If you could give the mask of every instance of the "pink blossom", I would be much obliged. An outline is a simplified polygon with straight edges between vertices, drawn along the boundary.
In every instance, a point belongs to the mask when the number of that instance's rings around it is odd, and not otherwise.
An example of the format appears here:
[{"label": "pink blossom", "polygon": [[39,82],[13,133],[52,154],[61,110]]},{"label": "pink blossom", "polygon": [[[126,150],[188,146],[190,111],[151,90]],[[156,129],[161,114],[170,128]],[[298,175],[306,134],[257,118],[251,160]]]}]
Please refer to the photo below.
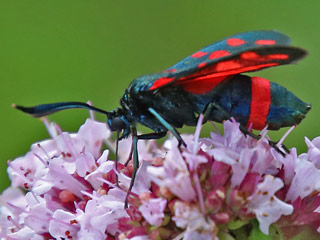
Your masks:
[{"label": "pink blossom", "polygon": [[190,205],[180,201],[176,201],[173,207],[174,209],[174,215],[172,218],[173,221],[175,221],[177,227],[185,229],[185,231],[183,234],[183,239],[194,239],[195,236],[198,239],[215,239],[215,232],[217,232],[217,228],[215,222],[210,219],[205,219],[205,217],[200,211],[200,209],[192,205]]},{"label": "pink blossom", "polygon": [[153,199],[143,200],[142,199],[142,204],[139,208],[139,210],[142,214],[142,216],[146,219],[147,223],[148,221],[151,225],[160,226],[162,222],[164,217],[164,213],[163,212],[165,209],[167,201],[165,199],[157,198],[151,198]]},{"label": "pink blossom", "polygon": [[317,137],[311,141],[306,137],[305,136],[305,141],[308,147],[308,156],[311,162],[312,162],[317,166],[315,167],[320,168],[320,137]]},{"label": "pink blossom", "polygon": [[163,166],[159,167],[155,167],[151,166],[147,169],[148,174],[151,176],[151,180],[159,186],[163,188],[170,188],[170,192],[176,195],[185,201],[190,201],[195,199],[196,193],[193,187],[192,182],[190,178],[190,173],[188,169],[187,165],[182,156],[179,150],[174,146],[173,148],[168,150],[165,159]]},{"label": "pink blossom", "polygon": [[248,200],[248,210],[254,212],[260,224],[260,228],[263,233],[268,234],[269,232],[269,228],[270,224],[275,222],[283,215],[290,215],[293,211],[293,206],[282,201],[275,196],[276,192],[283,187],[283,183],[281,179],[272,177],[271,175],[265,175],[263,182],[258,184],[255,192]]},{"label": "pink blossom", "polygon": [[233,120],[224,122],[224,135],[212,131],[209,138],[199,139],[203,117],[200,115],[195,134],[181,135],[188,147],[179,149],[177,139],[170,137],[159,147],[155,141],[139,141],[138,148],[140,164],[133,189],[128,198],[129,207],[125,210],[124,203],[133,171],[133,161],[129,155],[132,147],[132,138],[127,138],[119,142],[118,168],[116,170],[113,155],[116,145],[106,124],[88,119],[77,133],[62,132],[59,126],[44,119],[47,128],[51,138],[32,145],[29,153],[8,163],[8,173],[13,185],[0,195],[1,210],[0,215],[0,237],[4,239],[110,239],[185,239],[237,239],[240,232],[242,237],[255,239],[253,232],[261,234],[275,234],[270,229],[276,228],[284,239],[291,239],[302,233],[311,238],[319,238],[320,232],[320,136],[311,141],[306,138],[308,152],[298,155],[294,147],[285,157],[268,144],[267,129],[261,130],[261,140],[256,140],[243,134],[239,129],[239,124]]},{"label": "pink blossom", "polygon": [[290,187],[286,196],[286,200],[291,202],[295,201],[298,197],[304,198],[311,194],[313,191],[317,191],[317,193],[320,189],[320,169],[316,168],[315,164],[310,161],[304,157],[303,158],[304,154],[302,157],[298,158],[296,163],[295,166],[295,174],[291,182]]}]

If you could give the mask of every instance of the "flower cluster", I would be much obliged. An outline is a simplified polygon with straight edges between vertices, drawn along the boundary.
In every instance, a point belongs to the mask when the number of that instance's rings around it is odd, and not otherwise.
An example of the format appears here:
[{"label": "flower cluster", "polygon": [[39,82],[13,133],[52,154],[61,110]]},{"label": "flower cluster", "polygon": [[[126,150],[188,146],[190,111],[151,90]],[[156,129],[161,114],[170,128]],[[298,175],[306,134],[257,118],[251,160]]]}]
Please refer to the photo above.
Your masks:
[{"label": "flower cluster", "polygon": [[88,119],[75,135],[64,132],[55,124],[46,122],[51,139],[34,144],[26,155],[9,162],[8,171],[12,184],[0,197],[0,239],[120,239],[176,239],[190,240],[195,239],[262,239],[291,239],[300,235],[316,239],[320,237],[320,136],[312,141],[306,138],[308,152],[298,156],[295,148],[291,149],[290,153],[284,156],[269,145],[265,129],[260,135],[264,136],[259,140],[247,137],[239,130],[239,124],[233,121],[224,122],[224,134],[211,133],[210,138],[200,139],[201,117],[195,135],[182,135],[188,147],[179,149],[174,138],[167,139],[161,148],[153,141],[139,141],[138,148],[140,165],[133,189],[128,199],[129,207],[125,210],[124,203],[133,170],[133,160],[126,164],[131,148],[131,138],[122,140],[119,145],[119,164],[115,170],[114,154],[110,154],[108,150],[114,150],[116,144],[111,138],[111,133],[106,124]]}]

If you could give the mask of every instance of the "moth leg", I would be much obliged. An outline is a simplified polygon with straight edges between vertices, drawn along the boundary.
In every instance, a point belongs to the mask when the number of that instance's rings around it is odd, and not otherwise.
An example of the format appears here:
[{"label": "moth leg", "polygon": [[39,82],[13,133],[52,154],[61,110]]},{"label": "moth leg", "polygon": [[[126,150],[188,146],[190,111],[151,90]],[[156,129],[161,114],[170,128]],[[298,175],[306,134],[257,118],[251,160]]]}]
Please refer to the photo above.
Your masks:
[{"label": "moth leg", "polygon": [[253,138],[257,140],[261,139],[261,136],[255,134],[249,131],[246,127],[241,124],[240,123],[240,127],[239,127],[242,133],[246,135],[248,135]]},{"label": "moth leg", "polygon": [[138,153],[137,146],[138,138],[137,134],[136,129],[135,127],[132,128],[133,144],[133,153],[134,163],[134,167],[130,183],[125,199],[125,209],[128,208],[128,198],[134,184],[135,179],[136,175],[139,165]]},{"label": "moth leg", "polygon": [[[156,133],[151,133],[139,135],[137,136],[139,140],[142,139],[144,140],[159,139],[163,137],[168,133],[166,132],[154,132]],[[131,159],[132,158],[133,148],[133,143],[131,146],[131,149],[127,160],[124,165],[127,166],[127,165]]]},{"label": "moth leg", "polygon": [[281,146],[285,152],[284,152],[279,148],[277,144],[278,144],[278,142],[269,140],[269,145],[272,147],[284,157],[287,156],[285,155],[290,153],[290,150],[283,144],[281,144]]},{"label": "moth leg", "polygon": [[212,103],[208,103],[202,113],[204,116],[203,123],[204,123],[208,120],[213,109],[215,109],[221,114],[222,114],[224,120],[230,120],[232,117],[233,116],[218,104],[214,102],[210,102]]},{"label": "moth leg", "polygon": [[186,146],[186,144],[182,138],[177,130],[173,127],[158,113],[152,108],[148,108],[149,112],[152,113],[161,124],[168,129],[168,131],[172,132],[174,136],[175,136],[178,141],[178,147],[180,148],[182,144],[185,148]]},{"label": "moth leg", "polygon": [[214,106],[213,103],[211,103],[207,104],[207,105],[202,113],[203,115],[203,123],[207,122],[211,112]]},{"label": "moth leg", "polygon": [[[132,128],[132,134],[133,138],[132,151],[130,151],[130,155],[129,157],[131,160],[131,156],[133,152],[134,166],[134,168],[129,188],[126,195],[125,202],[125,208],[128,208],[128,198],[133,187],[137,171],[139,167],[139,163],[138,154],[137,144],[139,139],[143,139],[148,140],[153,139],[157,139],[161,138],[165,136],[167,132],[159,132],[151,133],[147,134],[137,135],[136,128]],[[129,160],[127,160],[126,165],[128,161]]]},{"label": "moth leg", "polygon": [[[282,148],[284,149],[285,153],[281,150],[277,145],[278,142],[269,140],[269,142],[268,140],[270,146],[272,147],[284,157],[286,154],[286,153],[290,153],[290,150],[283,144],[281,144]],[[241,132],[242,132],[246,135],[248,135],[253,138],[257,140],[261,139],[261,136],[255,134],[249,131],[248,130],[248,129],[241,124],[240,123],[240,128]]]},{"label": "moth leg", "polygon": [[166,132],[153,132],[155,133],[151,133],[139,135],[137,136],[139,140],[142,139],[144,140],[159,139],[163,137],[168,133]]}]

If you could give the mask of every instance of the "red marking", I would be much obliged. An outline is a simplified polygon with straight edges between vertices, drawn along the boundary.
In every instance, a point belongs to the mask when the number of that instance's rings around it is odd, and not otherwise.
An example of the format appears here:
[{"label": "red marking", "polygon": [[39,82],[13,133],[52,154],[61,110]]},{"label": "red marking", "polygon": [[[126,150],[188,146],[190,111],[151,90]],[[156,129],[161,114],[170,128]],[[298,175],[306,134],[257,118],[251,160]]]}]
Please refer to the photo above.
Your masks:
[{"label": "red marking", "polygon": [[257,40],[255,43],[259,45],[272,45],[276,44],[276,41],[274,40]]},{"label": "red marking", "polygon": [[194,58],[199,58],[204,56],[208,54],[207,52],[206,52],[199,51],[195,53],[190,56]]},{"label": "red marking", "polygon": [[208,64],[205,62],[201,63],[198,65],[198,68],[201,68],[205,66],[206,65]]},{"label": "red marking", "polygon": [[269,55],[266,56],[270,59],[283,60],[290,58],[289,57],[289,55],[285,54],[271,54]]},{"label": "red marking", "polygon": [[[238,74],[244,72],[255,71],[262,68],[265,68],[279,65],[279,63],[269,63],[257,65],[242,67],[235,66],[234,62],[233,61],[229,64],[228,62],[230,61],[226,61],[224,66],[222,64],[221,66],[220,72],[216,72],[209,75],[208,76],[212,77],[216,77],[233,75]],[[225,67],[224,70],[222,67]]]},{"label": "red marking", "polygon": [[170,78],[162,77],[164,78],[160,78],[154,82],[152,86],[151,86],[149,90],[153,90],[165,85],[174,80],[176,78]]},{"label": "red marking", "polygon": [[266,121],[269,111],[269,109],[271,102],[270,81],[266,79],[258,77],[253,77],[251,78],[252,86],[252,98],[251,102],[249,119],[247,124],[247,128],[252,122],[252,128],[258,130],[259,130],[263,129],[266,125]]},{"label": "red marking", "polygon": [[218,50],[216,51],[211,53],[209,57],[210,60],[223,57],[231,55],[232,54],[225,50]]},{"label": "red marking", "polygon": [[245,52],[240,55],[241,58],[245,60],[252,60],[256,59],[259,61],[278,60],[284,60],[289,58],[289,55],[285,54],[278,54],[262,55],[258,55],[257,53],[249,51],[250,52]]},{"label": "red marking", "polygon": [[[278,54],[260,55],[252,51],[248,51],[250,52],[245,52],[240,55],[240,58],[222,61],[211,65],[212,66],[207,66],[208,62],[207,63],[203,62],[198,65],[199,70],[192,74],[182,77],[178,79],[173,77],[166,77],[160,78],[153,83],[149,90],[153,90],[163,86],[171,82],[176,81],[175,84],[179,85],[183,85],[185,90],[196,94],[203,94],[209,92],[217,85],[211,81],[215,82],[218,80],[215,78],[224,78],[228,76],[237,74],[245,72],[255,71],[261,69],[280,65],[281,63],[273,61],[276,60],[284,60],[290,57],[286,54]],[[210,54],[209,58],[214,58],[218,57],[227,56],[231,54],[224,50],[219,50]],[[194,86],[191,84],[198,84]],[[203,84],[203,86],[199,85]]]},{"label": "red marking", "polygon": [[216,78],[214,78],[206,76],[202,76],[202,77],[195,78],[191,80],[181,81],[177,81],[177,85],[181,85],[185,91],[190,92],[194,94],[205,94],[209,92],[213,89],[221,82],[226,78],[225,76]]},{"label": "red marking", "polygon": [[240,61],[234,60],[227,60],[229,61],[225,61],[217,63],[215,67],[215,71],[218,72],[226,71],[227,70],[241,68],[243,66]]},{"label": "red marking", "polygon": [[202,77],[205,78],[211,78],[209,79],[220,77],[224,77],[237,74],[244,72],[259,70],[260,69],[279,65],[280,63],[275,62],[259,64],[255,63],[255,65],[250,65],[247,63],[243,63],[248,65],[243,65],[239,62],[235,60],[228,60],[226,61],[220,62],[209,67],[204,68],[195,73],[185,77],[182,77],[177,80],[177,84],[180,84],[180,82],[190,81],[196,78]]},{"label": "red marking", "polygon": [[65,234],[68,239],[72,239],[72,235],[71,237],[70,233],[71,235],[70,231],[65,231]]},{"label": "red marking", "polygon": [[31,172],[30,168],[29,170],[28,168],[24,174],[25,177],[27,177]]},{"label": "red marking", "polygon": [[76,220],[70,220],[70,224],[78,224],[78,221]]},{"label": "red marking", "polygon": [[231,39],[227,39],[227,41],[226,41],[229,46],[238,46],[246,43],[247,42],[243,40],[238,38],[229,38]]},{"label": "red marking", "polygon": [[259,55],[257,53],[253,52],[245,52],[240,55],[240,56],[242,59],[249,60],[255,59],[259,58]]}]

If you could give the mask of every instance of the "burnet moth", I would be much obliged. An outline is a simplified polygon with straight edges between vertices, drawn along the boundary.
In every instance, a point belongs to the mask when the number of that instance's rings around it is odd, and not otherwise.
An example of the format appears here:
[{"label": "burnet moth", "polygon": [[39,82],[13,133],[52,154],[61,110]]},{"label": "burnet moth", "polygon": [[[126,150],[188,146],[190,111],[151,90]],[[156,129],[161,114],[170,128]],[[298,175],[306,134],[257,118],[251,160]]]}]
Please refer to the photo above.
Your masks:
[{"label": "burnet moth", "polygon": [[[217,122],[221,122],[233,118],[240,123],[241,130],[254,137],[260,138],[247,130],[248,127],[255,129],[262,129],[267,126],[271,130],[276,130],[283,127],[298,125],[311,108],[310,104],[305,103],[285,88],[264,78],[244,76],[240,73],[256,71],[266,68],[294,63],[306,56],[306,51],[300,48],[289,46],[290,38],[278,31],[251,31],[232,36],[212,44],[198,51],[162,72],[138,77],[129,85],[120,101],[121,107],[111,111],[106,111],[81,102],[65,102],[39,105],[32,107],[14,106],[18,109],[35,117],[42,117],[64,109],[79,108],[87,109],[102,113],[107,116],[110,129],[118,133],[118,141],[132,134],[133,140],[134,169],[128,195],[132,189],[139,164],[137,149],[137,143],[139,139],[157,139],[165,136],[168,131],[172,132],[179,142],[179,147],[185,144],[176,128],[180,128],[184,125],[196,126],[199,114],[204,114],[204,122],[208,120]],[[137,122],[153,130],[153,133],[137,135],[136,126]]]}]

